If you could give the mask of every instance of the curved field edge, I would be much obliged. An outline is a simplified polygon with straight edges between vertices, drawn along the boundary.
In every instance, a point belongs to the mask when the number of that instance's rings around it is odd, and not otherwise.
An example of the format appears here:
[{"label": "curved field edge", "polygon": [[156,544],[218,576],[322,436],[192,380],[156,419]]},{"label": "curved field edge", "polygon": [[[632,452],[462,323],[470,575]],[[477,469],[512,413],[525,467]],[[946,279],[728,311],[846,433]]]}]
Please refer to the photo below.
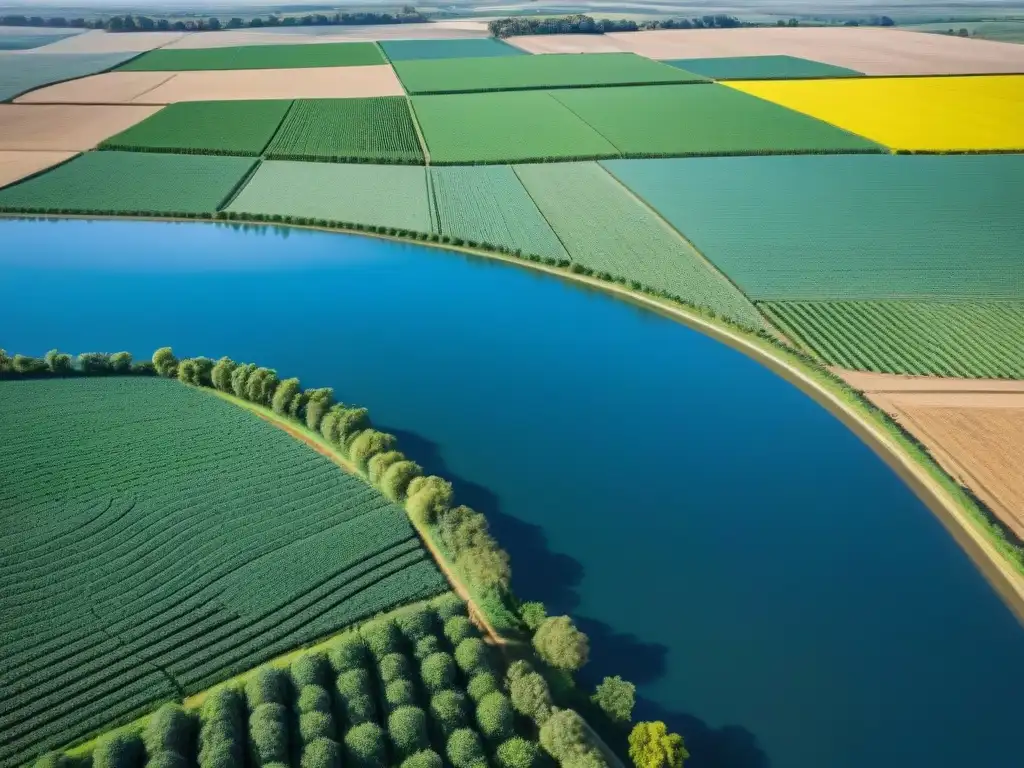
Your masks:
[{"label": "curved field edge", "polygon": [[[801,389],[838,418],[893,468],[917,496],[931,509],[1020,620],[1024,624],[1024,546],[1008,540],[1006,531],[986,505],[949,475],[919,441],[859,392],[829,371],[814,357],[795,349],[766,331],[758,332],[727,322],[675,297],[650,295],[630,286],[630,279],[620,276],[591,276],[569,267],[554,266],[520,256],[450,243],[439,243],[411,236],[366,231],[346,226],[324,226],[237,218],[229,221],[207,217],[76,215],[36,215],[32,218],[88,218],[179,221],[212,220],[224,223],[288,227],[327,232],[346,232],[419,245],[500,261],[547,274],[596,290],[659,313],[726,344],[767,367]],[[0,217],[26,218],[2,213]]]}]

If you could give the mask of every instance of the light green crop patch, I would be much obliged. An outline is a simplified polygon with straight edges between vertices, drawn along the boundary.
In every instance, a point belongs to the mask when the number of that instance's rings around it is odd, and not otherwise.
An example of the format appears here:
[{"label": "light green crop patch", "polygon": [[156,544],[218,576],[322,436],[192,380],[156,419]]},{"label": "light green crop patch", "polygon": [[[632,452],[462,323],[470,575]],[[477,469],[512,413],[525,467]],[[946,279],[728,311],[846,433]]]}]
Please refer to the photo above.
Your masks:
[{"label": "light green crop patch", "polygon": [[120,67],[120,71],[173,71],[301,68],[376,65],[387,63],[374,43],[354,42],[348,43],[298,44],[292,45],[262,45],[196,49],[164,49],[150,51]]}]

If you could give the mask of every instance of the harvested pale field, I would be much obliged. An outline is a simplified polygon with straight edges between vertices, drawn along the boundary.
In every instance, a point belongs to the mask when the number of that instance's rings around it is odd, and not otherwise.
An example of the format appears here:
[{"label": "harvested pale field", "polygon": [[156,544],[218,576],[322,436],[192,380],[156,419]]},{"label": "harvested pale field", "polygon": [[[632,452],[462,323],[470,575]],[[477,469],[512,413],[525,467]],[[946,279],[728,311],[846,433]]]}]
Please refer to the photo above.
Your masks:
[{"label": "harvested pale field", "polygon": [[135,104],[163,104],[184,101],[276,99],[348,98],[405,95],[392,68],[387,65],[290,69],[194,71],[178,73],[163,84],[138,97]]},{"label": "harvested pale field", "polygon": [[925,376],[895,375],[870,372],[846,370],[835,368],[834,372],[842,377],[848,384],[865,393],[937,392],[951,393],[976,392],[981,388],[984,392],[997,392],[1020,393],[1024,392],[1024,381],[991,379],[979,380]]},{"label": "harvested pale field", "polygon": [[40,53],[35,50],[23,51],[0,51],[0,101],[11,100],[34,89],[56,83],[99,73],[109,70],[131,57],[131,53],[58,54]]},{"label": "harvested pale field", "polygon": [[787,55],[810,59],[848,68],[871,75],[1010,73],[1024,72],[1024,46],[1012,44],[879,28],[757,28],[713,30],[662,30],[605,34],[622,49],[656,59],[667,59],[775,55]]},{"label": "harvested pale field", "polygon": [[86,32],[54,42],[37,50],[37,52],[52,53],[97,53],[142,52],[162,47],[184,36],[184,32],[137,32],[109,33],[103,30],[91,30]]},{"label": "harvested pale field", "polygon": [[795,81],[733,81],[725,85],[824,121],[897,150],[931,152],[1011,151],[1024,149],[1024,75],[997,75],[986,77],[856,78],[841,80]]},{"label": "harvested pale field", "polygon": [[[894,377],[889,392],[878,388],[888,385],[878,377],[865,383],[875,388],[866,393],[871,400],[901,424],[923,443],[947,472],[972,491],[1019,537],[1024,537],[1024,474],[1019,470],[1024,461],[1024,382],[964,381],[945,379]],[[842,372],[843,377],[856,387],[860,379]]]},{"label": "harvested pale field", "polygon": [[185,34],[182,38],[166,46],[167,50],[227,47],[254,45],[306,44],[404,39],[447,39],[484,38],[489,36],[486,23],[475,21],[448,21],[432,23],[411,24],[296,27],[267,29],[225,30],[212,34],[208,33]]},{"label": "harvested pale field", "polygon": [[13,150],[52,150],[79,151],[93,148],[102,141],[136,124],[158,111],[158,107],[140,106],[76,105],[38,105],[0,104],[0,149]]},{"label": "harvested pale field", "polygon": [[631,50],[618,43],[608,35],[564,34],[566,35],[538,35],[516,36],[508,38],[506,42],[530,53],[537,54],[582,53],[616,53],[627,52]]},{"label": "harvested pale field", "polygon": [[127,104],[172,78],[177,73],[161,72],[123,72],[119,71],[101,74],[44,87],[19,97],[15,102],[28,104],[36,103]]},{"label": "harvested pale field", "polygon": [[44,151],[12,151],[0,150],[0,189],[22,179],[73,157],[76,152]]}]

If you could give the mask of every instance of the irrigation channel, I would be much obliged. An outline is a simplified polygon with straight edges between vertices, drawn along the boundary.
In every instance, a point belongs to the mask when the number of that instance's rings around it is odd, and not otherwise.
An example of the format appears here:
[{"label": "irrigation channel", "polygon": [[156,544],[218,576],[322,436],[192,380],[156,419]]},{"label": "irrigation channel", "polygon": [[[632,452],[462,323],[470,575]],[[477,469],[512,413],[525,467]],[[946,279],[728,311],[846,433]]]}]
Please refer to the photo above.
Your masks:
[{"label": "irrigation channel", "polygon": [[227,355],[299,376],[306,386],[333,385],[342,399],[367,406],[378,426],[398,434],[401,448],[431,471],[456,481],[458,499],[485,512],[512,559],[517,593],[575,615],[594,643],[587,679],[618,673],[639,684],[638,717],[663,719],[686,736],[694,768],[884,768],[1011,765],[1018,759],[1019,703],[1024,684],[1024,629],[934,516],[870,449],[810,398],[748,357],[679,324],[596,292],[511,266],[412,245],[346,235],[266,228],[246,230],[204,223],[0,220],[0,329],[5,349],[39,356],[55,345],[68,352],[129,350],[140,356],[169,343],[181,355]]}]

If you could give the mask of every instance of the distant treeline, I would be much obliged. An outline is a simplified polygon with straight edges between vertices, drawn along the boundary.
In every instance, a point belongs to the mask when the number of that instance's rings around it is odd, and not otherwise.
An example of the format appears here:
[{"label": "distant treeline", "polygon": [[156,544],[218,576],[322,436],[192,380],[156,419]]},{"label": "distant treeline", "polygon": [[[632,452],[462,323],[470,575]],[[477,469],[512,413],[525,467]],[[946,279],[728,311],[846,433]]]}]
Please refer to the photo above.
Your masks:
[{"label": "distant treeline", "polygon": [[133,362],[132,356],[129,352],[106,353],[83,353],[75,357],[54,349],[41,358],[17,354],[11,356],[4,349],[0,349],[0,378],[27,378],[116,375],[156,375],[156,369],[151,361]]},{"label": "distant treeline", "polygon": [[302,16],[270,16],[245,19],[235,16],[224,22],[219,18],[171,20],[164,18],[154,19],[146,16],[129,14],[90,19],[57,17],[46,19],[36,16],[12,15],[0,17],[0,25],[9,26],[60,27],[103,29],[112,32],[181,31],[218,31],[224,29],[305,26],[394,24],[426,22],[425,18],[413,6],[405,6],[401,12],[396,14],[370,12],[322,14],[313,14]]}]

